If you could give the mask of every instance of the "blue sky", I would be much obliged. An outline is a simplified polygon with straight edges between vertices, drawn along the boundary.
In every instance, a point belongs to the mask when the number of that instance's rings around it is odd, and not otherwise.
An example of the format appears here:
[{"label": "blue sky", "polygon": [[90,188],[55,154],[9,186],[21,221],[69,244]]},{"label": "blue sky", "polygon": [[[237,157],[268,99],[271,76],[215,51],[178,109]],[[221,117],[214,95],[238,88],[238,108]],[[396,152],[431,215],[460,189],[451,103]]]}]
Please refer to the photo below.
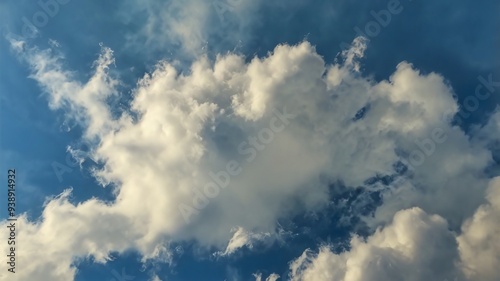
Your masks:
[{"label": "blue sky", "polygon": [[[44,0],[38,2],[6,0],[0,3],[0,121],[1,171],[16,168],[18,212],[24,214],[19,232],[19,265],[13,278],[3,265],[0,280],[120,280],[226,280],[341,280],[345,281],[396,280],[404,276],[410,280],[499,280],[500,246],[492,237],[500,227],[500,188],[498,174],[500,124],[499,99],[500,67],[498,2],[400,0],[378,1],[302,1],[192,0],[184,1],[130,0],[119,2]],[[206,196],[206,184],[215,181],[210,173],[227,172],[230,187],[217,187],[216,196]],[[204,192],[209,205],[192,210],[193,200],[199,192]],[[254,146],[255,159],[243,151],[254,136],[262,147]],[[235,160],[242,171],[232,176],[227,165]],[[284,122],[275,111],[290,112],[294,117]],[[181,205],[195,212],[186,223]],[[26,33],[27,21],[38,26],[33,34]],[[7,219],[6,208],[0,209],[2,227]]]}]

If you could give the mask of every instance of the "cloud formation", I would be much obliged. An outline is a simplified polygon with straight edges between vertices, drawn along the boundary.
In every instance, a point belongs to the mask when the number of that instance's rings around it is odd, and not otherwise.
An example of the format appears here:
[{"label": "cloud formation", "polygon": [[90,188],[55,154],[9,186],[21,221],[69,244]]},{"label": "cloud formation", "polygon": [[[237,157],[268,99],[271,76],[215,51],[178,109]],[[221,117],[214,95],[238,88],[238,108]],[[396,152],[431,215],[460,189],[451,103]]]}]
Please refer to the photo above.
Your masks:
[{"label": "cloud formation", "polygon": [[419,208],[408,209],[397,212],[391,224],[378,230],[365,241],[359,237],[353,237],[351,241],[351,247],[348,251],[341,253],[335,253],[326,246],[322,247],[317,254],[307,250],[290,265],[290,279],[294,281],[306,281],[339,280],[352,281],[385,280],[391,281],[402,280],[421,281],[426,280],[489,281],[498,280],[500,273],[498,269],[500,265],[500,243],[493,237],[500,226],[498,219],[500,202],[500,178],[495,178],[490,183],[487,194],[488,202],[478,208],[474,216],[463,224],[462,231],[459,235],[450,230],[445,219],[436,215],[429,215]]},{"label": "cloud formation", "polygon": [[336,254],[326,247],[321,248],[317,256],[307,251],[291,264],[291,280],[315,281],[338,280],[352,281],[385,280],[456,280],[464,280],[457,274],[458,252],[456,242],[453,235],[448,229],[446,221],[439,216],[427,214],[419,208],[414,208],[398,212],[394,217],[392,224],[377,231],[364,242],[362,238],[354,237],[351,241],[351,249],[345,253]]},{"label": "cloud formation", "polygon": [[[482,205],[490,178],[483,170],[492,163],[491,151],[481,142],[472,140],[458,127],[452,125],[442,112],[456,113],[458,109],[451,89],[444,78],[434,73],[422,74],[409,63],[401,61],[388,81],[376,81],[360,73],[358,62],[366,48],[365,40],[357,39],[339,63],[327,64],[310,43],[277,46],[267,57],[255,57],[249,61],[237,54],[218,55],[214,62],[203,55],[194,62],[189,72],[179,72],[173,63],[161,60],[152,72],[144,75],[133,90],[129,109],[115,117],[109,105],[110,99],[119,94],[120,80],[109,73],[114,61],[112,49],[103,47],[89,80],[81,83],[65,66],[64,57],[56,50],[41,50],[27,46],[24,42],[12,41],[12,47],[31,67],[32,75],[46,94],[51,108],[61,110],[84,129],[83,140],[92,144],[89,156],[102,165],[92,172],[103,185],[113,186],[116,197],[113,202],[104,202],[96,198],[83,202],[72,202],[70,190],[48,200],[41,219],[28,222],[24,216],[18,240],[25,242],[19,250],[20,262],[30,256],[30,265],[18,275],[21,281],[43,276],[43,280],[73,280],[77,258],[93,257],[99,262],[106,262],[111,252],[138,251],[144,260],[155,259],[170,262],[174,257],[169,245],[191,241],[203,249],[216,248],[227,256],[265,236],[276,237],[278,219],[291,217],[305,212],[322,210],[329,203],[331,183],[356,188],[378,175],[392,175],[399,180],[373,186],[382,192],[383,205],[365,220],[376,232],[366,241],[354,237],[350,252],[336,255],[324,247],[316,257],[307,252],[292,264],[292,280],[328,280],[339,277],[350,281],[367,280],[368,276],[393,279],[407,271],[413,280],[462,277],[457,263],[462,259],[471,267],[466,276],[473,276],[479,272],[489,279],[496,274],[469,260],[489,239],[486,233],[475,234],[476,225],[487,231],[499,228],[494,221],[498,203],[490,184],[489,205]],[[215,181],[212,174],[225,170],[233,160],[242,170],[202,208],[192,215],[188,224],[179,206],[203,199],[207,183]],[[295,115],[283,129],[262,143],[251,141],[276,121],[276,108]],[[453,231],[475,213],[463,227],[464,234],[458,238],[460,252]],[[497,247],[488,247],[483,254],[495,257]],[[55,245],[46,252],[39,251],[45,245]],[[406,173],[397,172],[400,165],[406,165]],[[429,242],[435,247],[422,247]],[[381,257],[372,263],[372,256]]]}]

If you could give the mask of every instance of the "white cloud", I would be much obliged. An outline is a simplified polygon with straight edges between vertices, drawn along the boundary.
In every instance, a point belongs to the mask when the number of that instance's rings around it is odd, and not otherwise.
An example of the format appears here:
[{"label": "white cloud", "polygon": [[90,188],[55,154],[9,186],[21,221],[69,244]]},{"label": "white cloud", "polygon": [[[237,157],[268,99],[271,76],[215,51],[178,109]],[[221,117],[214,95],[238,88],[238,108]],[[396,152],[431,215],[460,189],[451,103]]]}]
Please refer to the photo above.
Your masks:
[{"label": "white cloud", "polygon": [[[17,264],[23,264],[22,270],[16,272],[17,280],[73,280],[76,268],[71,265],[77,257],[83,258],[91,256],[95,257],[98,262],[106,262],[110,251],[120,252],[134,247],[134,242],[139,233],[135,231],[129,219],[116,212],[114,208],[94,199],[75,205],[69,202],[70,190],[66,190],[65,192],[47,202],[40,220],[36,222],[29,222],[25,216],[20,217],[17,223]],[[1,235],[7,239],[7,233],[2,230]],[[5,228],[5,221],[1,226]]]},{"label": "white cloud", "polygon": [[[273,273],[272,274],[268,276],[265,280],[266,281],[275,281],[279,279],[281,277],[277,274]],[[252,275],[257,279],[254,281],[262,281],[262,274],[260,273],[257,273],[255,274]]]},{"label": "white cloud", "polygon": [[478,208],[474,216],[465,222],[462,227],[462,232],[459,236],[454,232],[450,231],[445,219],[436,215],[430,215],[418,208],[403,210],[395,214],[393,222],[384,228],[380,228],[365,241],[358,237],[351,238],[351,247],[348,251],[341,253],[333,253],[328,247],[323,246],[316,255],[311,250],[307,250],[298,258],[290,264],[290,278],[295,281],[306,281],[337,280],[352,281],[385,280],[389,281],[404,280],[418,281],[431,280],[446,280],[491,281],[500,279],[500,242],[495,236],[500,230],[500,178],[496,178],[490,181],[486,197],[488,202]]},{"label": "white cloud", "polygon": [[304,252],[302,256],[291,263],[290,270],[290,279],[296,281],[322,281],[333,280],[356,281],[383,280],[391,281],[402,280],[416,281],[431,280],[464,280],[458,267],[459,257],[455,237],[448,229],[446,221],[439,216],[427,214],[419,208],[414,208],[398,212],[395,216],[393,222],[385,228],[379,229],[365,241],[358,237],[354,237],[351,241],[351,249],[345,253],[336,254],[326,247],[322,247],[317,255],[308,250]]},{"label": "white cloud", "polygon": [[269,239],[271,235],[268,233],[250,233],[246,231],[243,228],[239,227],[233,230],[234,233],[233,236],[229,241],[224,251],[216,253],[216,255],[221,256],[228,256],[234,253],[239,249],[245,246],[249,248],[253,247],[255,242],[262,241]]},{"label": "white cloud", "polygon": [[[472,127],[472,137],[475,142],[482,146],[487,147],[498,157],[500,152],[500,107],[496,106],[498,107],[494,110],[489,118],[487,123],[482,126],[476,125]],[[483,88],[480,93],[480,97],[484,99],[493,98],[492,95],[495,90],[492,92],[488,92]],[[482,86],[481,84],[476,87]],[[498,166],[497,169],[498,172]]]},{"label": "white cloud", "polygon": [[152,281],[163,281],[156,275],[155,274],[151,280]]},{"label": "white cloud", "polygon": [[239,41],[249,39],[250,30],[258,23],[259,18],[257,14],[260,1],[236,0],[216,0],[212,1],[194,0],[181,1],[177,0],[161,2],[147,0],[145,1],[134,1],[126,2],[118,12],[119,17],[125,22],[130,22],[132,17],[139,17],[145,14],[146,18],[145,22],[140,22],[140,31],[128,35],[128,46],[135,49],[141,50],[146,46],[148,50],[156,50],[165,51],[165,46],[169,47],[172,52],[176,52],[176,58],[187,56],[191,58],[208,53],[207,47],[217,50],[223,42],[236,48]]},{"label": "white cloud", "polygon": [[[491,161],[491,152],[478,142],[471,142],[464,132],[441,118],[442,111],[458,111],[451,90],[440,75],[432,73],[425,76],[403,61],[388,81],[376,82],[359,74],[356,61],[362,54],[365,47],[359,39],[346,64],[327,65],[311,44],[303,42],[295,46],[281,45],[266,57],[246,62],[244,57],[233,54],[219,56],[213,63],[204,56],[195,61],[189,73],[181,73],[171,64],[161,61],[152,73],[144,76],[133,90],[131,108],[116,119],[111,116],[106,100],[117,94],[119,82],[106,71],[114,62],[111,49],[103,48],[88,82],[77,81],[73,73],[65,69],[62,56],[49,50],[39,51],[13,41],[13,46],[32,67],[32,76],[47,94],[51,108],[63,110],[84,128],[84,140],[92,142],[91,158],[102,163],[104,168],[95,170],[95,176],[103,183],[115,185],[116,201],[106,203],[93,199],[78,203],[69,202],[69,191],[49,201],[39,222],[24,221],[19,236],[25,244],[18,250],[21,256],[35,257],[43,245],[58,244],[50,248],[51,258],[37,258],[19,275],[22,280],[29,280],[36,276],[46,276],[48,280],[71,280],[75,270],[70,264],[75,258],[93,256],[104,263],[111,251],[137,250],[145,259],[154,258],[169,262],[175,257],[169,248],[172,243],[195,240],[201,248],[215,247],[225,254],[229,254],[262,238],[262,234],[276,236],[278,219],[291,217],[304,212],[320,210],[329,202],[329,183],[339,181],[348,186],[357,187],[376,174],[394,174],[393,164],[400,160],[406,161],[418,150],[426,163],[411,167],[409,176],[383,193],[384,203],[369,222],[374,228],[389,223],[396,213],[393,225],[377,233],[367,244],[353,239],[363,253],[380,252],[393,259],[397,268],[408,269],[405,257],[427,267],[426,259],[441,261],[442,256],[454,258],[456,247],[442,253],[406,250],[405,242],[417,247],[421,241],[409,239],[392,244],[385,236],[418,238],[399,228],[402,224],[428,238],[433,228],[438,234],[432,239],[439,247],[454,244],[445,220],[424,213],[438,214],[449,221],[452,228],[459,225],[483,203],[483,192],[487,187],[488,177],[482,172]],[[242,171],[203,208],[196,212],[188,225],[179,211],[179,203],[193,205],[193,199],[204,201],[201,194],[208,183],[216,182],[209,174],[225,170],[229,161],[236,161]],[[296,116],[266,144],[252,144],[252,138],[256,137],[276,119],[275,109],[285,110]],[[427,139],[434,138],[437,128],[447,144],[437,143],[430,149]],[[447,277],[453,266],[450,259],[437,273]],[[326,261],[331,257],[341,264],[349,256],[337,256],[323,250]],[[359,110],[369,104],[369,109],[360,120],[352,120]],[[430,274],[429,269],[413,273],[417,279]],[[366,263],[365,257],[352,254],[357,263]],[[384,245],[382,249],[373,249],[371,240]],[[379,267],[373,266],[374,273],[387,277]],[[330,274],[342,274],[349,269],[334,269]],[[362,273],[351,273],[357,281]],[[408,223],[414,218],[421,226]],[[296,274],[310,274],[305,271],[295,270]],[[402,211],[413,206],[422,208]]]},{"label": "white cloud", "polygon": [[86,126],[86,138],[92,139],[105,132],[109,132],[114,124],[109,109],[106,105],[106,100],[112,96],[117,94],[116,87],[119,82],[108,74],[108,70],[110,65],[114,64],[113,52],[110,48],[102,47],[100,57],[95,61],[92,78],[84,84],[74,79],[74,74],[62,68],[63,55],[59,54],[57,49],[38,50],[37,48],[28,49],[25,43],[11,39],[12,48],[23,55],[23,59],[27,61],[31,67],[32,73],[30,77],[38,82],[43,91],[48,94],[49,105],[52,110],[65,109],[69,117]]},{"label": "white cloud", "polygon": [[500,241],[497,236],[500,231],[500,178],[496,178],[490,182],[486,197],[488,201],[477,210],[473,217],[466,221],[462,227],[462,233],[458,238],[460,252],[464,263],[465,272],[469,276],[471,280],[486,281],[500,280]]}]

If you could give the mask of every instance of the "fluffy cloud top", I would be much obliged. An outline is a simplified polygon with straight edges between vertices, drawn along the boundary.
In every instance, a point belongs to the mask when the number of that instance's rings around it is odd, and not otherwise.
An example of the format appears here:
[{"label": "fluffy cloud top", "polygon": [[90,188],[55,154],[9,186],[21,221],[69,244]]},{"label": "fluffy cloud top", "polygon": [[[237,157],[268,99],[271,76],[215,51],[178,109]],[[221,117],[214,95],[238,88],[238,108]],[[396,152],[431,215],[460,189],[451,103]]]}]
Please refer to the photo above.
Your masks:
[{"label": "fluffy cloud top", "polygon": [[466,221],[462,227],[462,233],[458,238],[460,252],[464,263],[464,270],[467,276],[473,280],[478,280],[491,281],[500,279],[500,241],[496,235],[500,230],[500,178],[495,178],[490,183],[486,197],[488,202],[480,207],[476,212],[473,217]]},{"label": "fluffy cloud top", "polygon": [[458,255],[457,244],[453,235],[448,229],[446,221],[442,217],[429,215],[417,207],[399,212],[394,216],[394,222],[385,228],[377,230],[366,242],[355,236],[351,241],[351,249],[347,252],[335,254],[326,247],[322,248],[317,255],[312,255],[309,250],[291,264],[291,280],[316,281],[336,280],[355,281],[384,280],[456,280],[464,280],[461,276],[457,275]]},{"label": "fluffy cloud top", "polygon": [[429,215],[419,208],[414,208],[400,211],[395,215],[392,223],[386,227],[379,229],[365,241],[355,236],[351,241],[351,250],[338,254],[334,253],[327,247],[322,247],[316,255],[309,250],[305,251],[302,256],[293,261],[290,266],[290,279],[300,281],[342,280],[346,281],[385,280],[391,281],[402,280],[421,281],[428,280],[448,280],[491,281],[500,279],[500,241],[494,237],[500,226],[499,216],[500,204],[500,178],[495,178],[490,183],[487,195],[488,202],[478,208],[474,216],[463,224],[460,236],[449,230],[446,220],[436,215]]}]

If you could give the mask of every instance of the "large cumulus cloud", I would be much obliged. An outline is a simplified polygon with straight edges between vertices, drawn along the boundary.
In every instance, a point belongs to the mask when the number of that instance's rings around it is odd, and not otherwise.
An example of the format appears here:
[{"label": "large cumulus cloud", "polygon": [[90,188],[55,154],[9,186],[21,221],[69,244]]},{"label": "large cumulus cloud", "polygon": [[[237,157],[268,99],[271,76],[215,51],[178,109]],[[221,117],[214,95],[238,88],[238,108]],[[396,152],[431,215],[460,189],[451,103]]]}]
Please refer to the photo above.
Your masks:
[{"label": "large cumulus cloud", "polygon": [[[89,80],[81,83],[71,71],[66,69],[63,56],[55,50],[38,50],[18,41],[12,41],[13,48],[31,66],[32,76],[46,93],[51,108],[65,111],[67,117],[76,121],[84,128],[83,140],[92,145],[88,155],[101,164],[92,173],[100,182],[113,187],[117,198],[111,202],[103,202],[96,198],[83,202],[72,202],[70,190],[48,201],[41,218],[35,222],[24,220],[18,238],[24,242],[19,251],[20,257],[32,257],[44,245],[51,245],[49,258],[36,259],[19,274],[21,280],[32,280],[33,276],[43,276],[48,280],[71,280],[76,272],[71,262],[80,257],[94,256],[98,262],[105,262],[111,252],[137,250],[145,259],[160,259],[167,262],[173,259],[170,244],[193,240],[201,248],[218,248],[225,256],[260,240],[275,239],[278,235],[276,220],[309,211],[321,210],[329,202],[329,185],[335,181],[349,187],[359,187],[376,175],[395,175],[399,180],[375,187],[382,191],[384,204],[365,222],[374,228],[389,225],[365,242],[354,239],[352,252],[337,256],[324,250],[303,269],[293,271],[296,276],[315,276],[325,265],[315,263],[317,258],[326,263],[344,264],[344,269],[320,274],[339,276],[349,273],[349,260],[368,267],[369,255],[378,254],[393,260],[393,266],[382,258],[383,268],[369,264],[377,276],[391,278],[410,268],[413,261],[422,269],[414,269],[413,280],[423,280],[432,274],[434,261],[444,261],[435,273],[444,278],[455,272],[458,257],[455,238],[448,228],[457,229],[483,202],[489,179],[484,170],[492,161],[491,151],[481,142],[472,140],[443,116],[444,111],[453,114],[458,110],[452,90],[443,77],[434,73],[422,74],[407,62],[401,62],[388,81],[375,81],[359,72],[359,60],[367,45],[359,37],[340,63],[327,64],[310,43],[304,42],[294,46],[280,45],[265,57],[246,58],[236,54],[219,55],[214,62],[203,55],[194,62],[188,72],[180,72],[172,62],[160,61],[152,73],[145,74],[132,91],[130,108],[117,116],[109,105],[110,99],[119,94],[120,79],[109,73],[114,61],[111,49],[103,48]],[[471,253],[482,240],[473,235],[463,241],[464,251]],[[490,217],[475,217],[468,225],[480,224],[490,230]],[[431,238],[436,247],[428,250],[419,248],[433,232],[439,233]],[[219,185],[216,195],[207,195],[208,185]],[[349,274],[353,280],[367,280],[361,272]],[[398,165],[406,165],[406,173],[398,173]],[[187,220],[185,210],[190,210]]]}]

